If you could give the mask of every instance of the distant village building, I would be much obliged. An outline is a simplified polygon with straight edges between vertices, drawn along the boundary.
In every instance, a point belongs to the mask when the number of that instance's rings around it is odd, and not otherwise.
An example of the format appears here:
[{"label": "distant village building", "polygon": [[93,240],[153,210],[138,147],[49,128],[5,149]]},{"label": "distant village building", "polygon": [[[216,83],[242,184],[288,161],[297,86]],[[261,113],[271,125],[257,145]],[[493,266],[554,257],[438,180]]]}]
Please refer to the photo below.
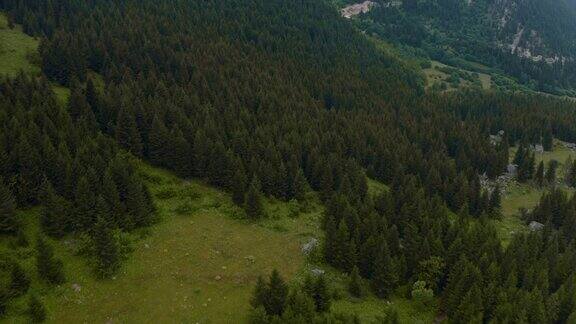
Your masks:
[{"label": "distant village building", "polygon": [[538,231],[543,229],[544,228],[544,224],[535,221],[531,221],[533,222],[530,222],[529,227],[531,231]]}]

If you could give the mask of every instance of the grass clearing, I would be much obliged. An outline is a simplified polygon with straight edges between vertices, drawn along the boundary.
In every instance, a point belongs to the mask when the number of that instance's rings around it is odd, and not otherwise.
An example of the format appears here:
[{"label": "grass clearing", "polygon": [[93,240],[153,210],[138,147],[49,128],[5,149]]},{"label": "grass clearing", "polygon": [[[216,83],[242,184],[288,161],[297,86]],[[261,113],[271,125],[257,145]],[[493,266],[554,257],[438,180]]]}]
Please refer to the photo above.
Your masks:
[{"label": "grass clearing", "polygon": [[[282,232],[239,219],[239,209],[233,205],[228,195],[196,181],[183,181],[166,172],[141,164],[140,170],[149,184],[159,210],[161,221],[150,229],[131,234],[133,251],[123,265],[121,270],[113,279],[101,281],[95,279],[85,259],[74,255],[78,242],[73,238],[66,238],[55,243],[57,253],[64,261],[68,281],[60,287],[47,288],[35,283],[34,290],[41,292],[49,314],[48,323],[100,323],[112,321],[122,323],[165,323],[169,322],[204,323],[232,323],[243,319],[249,309],[249,299],[258,275],[268,275],[272,269],[279,269],[288,280],[304,268],[305,258],[301,251],[302,237],[298,232],[288,231]],[[28,320],[25,313],[26,298],[21,298],[14,303],[9,311],[11,323],[24,323]],[[34,273],[33,250],[28,249],[16,251],[30,272]],[[37,210],[25,214],[28,231],[37,231]],[[188,213],[177,213],[182,204],[189,204],[191,208]],[[294,222],[294,228],[300,228],[297,217]],[[79,285],[80,291],[73,290],[73,284]],[[310,221],[303,217],[301,221]]]},{"label": "grass clearing", "polygon": [[[333,311],[343,313],[359,313],[368,322],[380,316],[389,304],[372,296],[360,300],[350,297],[346,290],[348,276],[323,264],[315,264],[301,252],[302,245],[313,237],[322,238],[319,222],[323,209],[315,193],[310,193],[306,204],[265,199],[265,209],[271,217],[256,223],[243,219],[243,211],[233,204],[229,195],[197,181],[184,181],[163,170],[139,162],[138,169],[150,188],[159,212],[160,221],[156,226],[126,235],[133,249],[117,275],[110,280],[96,280],[86,259],[76,254],[82,242],[76,237],[70,236],[58,241],[53,241],[57,255],[64,261],[67,281],[60,287],[47,287],[36,278],[33,246],[14,250],[6,249],[8,242],[0,242],[0,253],[9,253],[25,267],[33,280],[32,290],[40,294],[48,311],[47,323],[102,323],[106,322],[133,323],[242,323],[250,309],[249,300],[258,276],[267,276],[275,268],[292,284],[299,283],[312,268],[319,267],[325,270],[338,301],[334,301]],[[434,317],[432,313],[420,313],[409,299],[395,298],[391,302],[398,310],[403,322],[430,323]],[[27,323],[27,296],[19,298],[9,306],[7,321],[11,323]],[[39,208],[21,212],[28,238],[34,238],[38,229]],[[370,180],[372,190],[387,190],[386,186]]]},{"label": "grass clearing", "polygon": [[[478,87],[488,91],[492,86],[492,78],[489,74],[473,72],[459,68],[450,66],[437,61],[430,61],[431,66],[422,70],[427,80],[427,88],[438,89],[441,91],[453,91],[461,88]],[[450,73],[463,75],[478,76],[474,83],[457,76],[453,76],[447,72],[449,70],[454,71]],[[453,78],[457,78],[454,82]]]},{"label": "grass clearing", "polygon": [[[502,210],[503,216],[502,220],[496,221],[497,229],[502,240],[504,247],[508,244],[514,235],[518,233],[523,233],[528,231],[526,224],[519,218],[519,208],[533,209],[538,204],[541,197],[549,188],[537,188],[532,185],[528,184],[511,183],[506,193],[502,198]],[[566,160],[570,157],[575,158],[576,154],[575,152],[565,147],[561,141],[555,140],[553,151],[549,152],[539,153],[535,155],[537,165],[541,160],[546,164],[553,159],[560,163],[557,174],[559,178],[564,176],[563,168]],[[510,158],[512,161],[518,148],[513,146],[510,150]],[[569,194],[575,191],[571,188],[563,187]]]},{"label": "grass clearing", "polygon": [[0,75],[6,75],[10,77],[14,77],[21,71],[35,75],[40,74],[40,68],[31,62],[30,58],[37,54],[37,50],[39,41],[27,35],[22,30],[22,26],[16,25],[12,30],[8,26],[8,21],[6,16],[0,12]]},{"label": "grass clearing", "polygon": [[388,186],[382,183],[372,179],[368,178],[367,182],[368,186],[368,194],[372,197],[376,197],[390,190]]},{"label": "grass clearing", "polygon": [[369,297],[361,300],[351,298],[335,301],[331,308],[336,312],[352,314],[357,314],[360,318],[362,323],[374,323],[380,317],[384,316],[386,310],[391,307],[398,311],[401,323],[421,324],[434,322],[435,316],[434,312],[428,309],[421,309],[416,307],[414,303],[407,299],[401,298],[393,298],[389,301],[387,301],[373,297]]}]

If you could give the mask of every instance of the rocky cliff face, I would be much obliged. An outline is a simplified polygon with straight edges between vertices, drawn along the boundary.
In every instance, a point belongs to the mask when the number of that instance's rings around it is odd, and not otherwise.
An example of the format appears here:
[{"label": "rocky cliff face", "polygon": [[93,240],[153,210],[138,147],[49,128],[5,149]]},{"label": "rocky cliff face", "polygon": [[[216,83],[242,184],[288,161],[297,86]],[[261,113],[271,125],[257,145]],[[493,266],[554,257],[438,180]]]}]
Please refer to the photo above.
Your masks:
[{"label": "rocky cliff face", "polygon": [[576,10],[576,0],[570,0],[570,4],[564,0],[495,0],[490,8],[489,16],[496,31],[496,45],[504,50],[523,58],[527,58],[537,62],[545,62],[551,64],[559,62],[563,63],[569,60],[574,60],[576,53]]}]

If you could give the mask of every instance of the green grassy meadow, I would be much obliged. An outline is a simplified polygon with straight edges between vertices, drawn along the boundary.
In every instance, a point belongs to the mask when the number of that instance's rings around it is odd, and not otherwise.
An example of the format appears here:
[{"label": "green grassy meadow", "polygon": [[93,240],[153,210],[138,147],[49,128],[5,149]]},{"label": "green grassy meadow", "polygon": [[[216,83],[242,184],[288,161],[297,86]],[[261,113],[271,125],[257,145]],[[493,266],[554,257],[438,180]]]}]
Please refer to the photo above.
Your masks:
[{"label": "green grassy meadow", "polygon": [[[275,268],[292,284],[299,283],[311,269],[317,267],[327,270],[336,300],[333,306],[334,312],[360,314],[367,324],[383,314],[387,307],[396,307],[405,323],[430,323],[435,315],[432,311],[420,313],[408,299],[395,298],[390,302],[369,296],[360,300],[351,298],[346,291],[347,276],[323,264],[319,258],[305,257],[300,248],[313,237],[322,238],[319,221],[323,211],[315,193],[310,193],[307,204],[289,203],[266,199],[265,207],[269,217],[263,221],[252,222],[245,220],[241,209],[233,205],[229,195],[197,181],[184,181],[166,171],[138,162],[140,172],[151,190],[160,216],[158,224],[150,228],[129,234],[126,239],[132,249],[118,274],[110,280],[97,280],[87,259],[78,255],[82,240],[78,237],[72,236],[53,242],[58,256],[64,261],[67,283],[57,287],[44,286],[36,277],[33,246],[12,250],[10,256],[18,260],[32,276],[32,290],[40,294],[48,311],[48,323],[234,323],[243,322],[250,310],[249,299],[258,276],[267,275]],[[28,319],[26,312],[27,295],[17,299],[8,310],[8,323],[26,323]],[[21,212],[21,217],[25,221],[27,237],[33,238],[38,230],[39,208]],[[0,252],[9,253],[8,242],[1,242]],[[384,185],[371,181],[371,188],[386,190]]]},{"label": "green grassy meadow", "polygon": [[[538,203],[542,195],[546,192],[547,188],[538,188],[529,184],[524,184],[512,183],[506,193],[502,198],[502,212],[503,216],[502,220],[496,221],[497,228],[504,245],[508,244],[514,234],[528,231],[526,224],[519,218],[519,209],[522,208],[529,210],[535,207]],[[567,148],[559,141],[555,141],[553,150],[551,152],[537,153],[535,156],[537,165],[542,161],[546,164],[552,160],[558,161],[560,165],[557,172],[558,177],[564,177],[563,169],[565,162],[569,157],[576,158],[576,152]],[[513,159],[518,148],[513,146],[510,150],[510,159]],[[564,188],[567,192],[572,193],[575,191],[571,188]]]},{"label": "green grassy meadow", "polygon": [[0,63],[0,75],[5,75],[12,77],[16,75],[21,71],[35,75],[41,72],[40,71],[39,67],[31,62],[30,58],[37,54],[37,50],[39,43],[39,41],[23,33],[21,27],[17,25],[12,29],[9,28],[7,19],[5,15],[0,12]]}]

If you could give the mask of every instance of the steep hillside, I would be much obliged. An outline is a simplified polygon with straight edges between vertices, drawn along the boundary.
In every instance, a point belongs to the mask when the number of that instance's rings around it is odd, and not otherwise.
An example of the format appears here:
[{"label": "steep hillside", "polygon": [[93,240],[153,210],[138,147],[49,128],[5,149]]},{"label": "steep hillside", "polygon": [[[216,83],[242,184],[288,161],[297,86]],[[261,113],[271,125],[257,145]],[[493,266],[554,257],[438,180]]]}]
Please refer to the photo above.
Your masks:
[{"label": "steep hillside", "polygon": [[[159,322],[169,321],[238,322],[245,316],[248,323],[330,323],[447,321],[457,323],[570,323],[576,320],[576,208],[576,200],[557,187],[576,188],[576,163],[543,163],[554,155],[554,138],[576,149],[576,104],[551,96],[481,91],[503,81],[492,74],[496,69],[470,61],[474,56],[516,62],[518,56],[498,49],[495,34],[483,34],[483,21],[494,2],[419,1],[406,5],[398,2],[363,5],[352,23],[397,37],[395,49],[381,39],[369,38],[323,0],[104,0],[94,1],[60,0],[38,1],[0,0],[9,22],[22,24],[22,31],[41,40],[38,51],[40,72],[0,80],[0,317],[12,320]],[[455,85],[451,92],[426,93],[418,67]],[[428,50],[461,65],[459,69],[437,63],[419,66],[399,60],[394,51],[424,61]],[[57,100],[50,87],[53,81],[71,90],[68,100]],[[372,23],[392,9],[397,25]],[[465,59],[452,55],[459,46],[469,51]],[[537,164],[536,150],[550,152]],[[553,191],[536,202],[544,188]],[[514,213],[521,205],[535,209]],[[433,4],[425,13],[418,4]],[[485,53],[473,44],[485,44]],[[457,92],[461,84],[471,89]],[[526,230],[537,221],[534,231]]]},{"label": "steep hillside", "polygon": [[562,93],[561,89],[574,89],[576,82],[574,75],[576,63],[576,12],[565,0],[555,1],[478,0],[468,1],[461,0],[421,1],[410,0],[400,1],[381,0],[374,3],[369,12],[357,15],[355,20],[360,28],[402,47],[417,48],[416,55],[432,58],[447,64],[469,69],[474,65],[470,62],[481,63],[495,69],[492,73],[504,72],[514,77],[516,81],[534,90]]}]

